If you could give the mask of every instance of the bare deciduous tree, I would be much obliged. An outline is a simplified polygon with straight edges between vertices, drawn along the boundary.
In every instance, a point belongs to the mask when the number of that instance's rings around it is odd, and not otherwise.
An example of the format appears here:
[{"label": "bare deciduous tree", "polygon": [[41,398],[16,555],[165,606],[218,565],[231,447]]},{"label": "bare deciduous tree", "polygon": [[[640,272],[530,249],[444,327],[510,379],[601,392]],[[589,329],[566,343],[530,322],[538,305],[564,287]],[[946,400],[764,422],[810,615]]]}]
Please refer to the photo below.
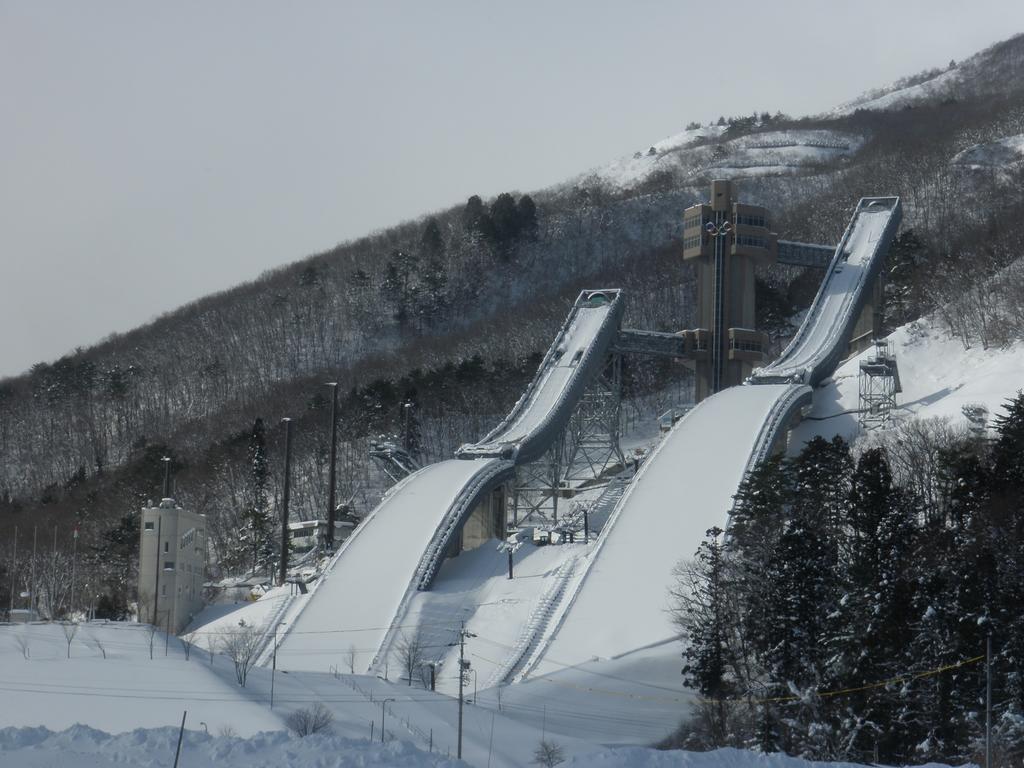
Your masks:
[{"label": "bare deciduous tree", "polygon": [[148,629],[149,645],[149,652],[150,660],[152,660],[154,656],[154,652],[155,636],[159,630],[158,626],[155,624],[151,624]]},{"label": "bare deciduous tree", "polygon": [[351,644],[346,653],[346,659],[350,674],[355,674],[355,668],[357,656],[357,651],[355,645]]},{"label": "bare deciduous tree", "polygon": [[424,645],[421,632],[417,630],[413,635],[401,634],[396,646],[397,655],[408,680],[408,686],[412,685],[414,675],[424,662]]},{"label": "bare deciduous tree", "polygon": [[79,625],[74,622],[63,622],[61,625],[67,644],[67,658],[70,659],[70,651],[72,642],[79,629]]},{"label": "bare deciduous tree", "polygon": [[101,637],[94,633],[90,633],[90,637],[94,646],[99,650],[104,660],[107,658],[105,643]]},{"label": "bare deciduous tree", "polygon": [[556,743],[542,738],[535,750],[533,762],[531,763],[551,768],[565,762],[564,752],[563,748]]},{"label": "bare deciduous tree", "polygon": [[242,619],[237,629],[231,630],[222,635],[220,643],[221,650],[231,659],[234,665],[237,681],[241,687],[245,687],[247,676],[263,638],[263,630],[255,625],[246,625]]}]

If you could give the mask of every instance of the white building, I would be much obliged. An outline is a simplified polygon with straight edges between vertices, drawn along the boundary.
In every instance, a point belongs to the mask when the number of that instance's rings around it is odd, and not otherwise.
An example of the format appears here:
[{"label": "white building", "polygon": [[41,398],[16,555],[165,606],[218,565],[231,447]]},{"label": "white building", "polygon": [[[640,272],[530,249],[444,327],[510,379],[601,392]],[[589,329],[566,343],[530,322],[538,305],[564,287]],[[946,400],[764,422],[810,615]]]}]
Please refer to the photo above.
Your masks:
[{"label": "white building", "polygon": [[206,517],[180,508],[172,498],[164,498],[158,506],[143,508],[140,530],[139,585],[139,620],[157,625],[174,633],[180,632],[203,607],[202,593],[207,551]]}]

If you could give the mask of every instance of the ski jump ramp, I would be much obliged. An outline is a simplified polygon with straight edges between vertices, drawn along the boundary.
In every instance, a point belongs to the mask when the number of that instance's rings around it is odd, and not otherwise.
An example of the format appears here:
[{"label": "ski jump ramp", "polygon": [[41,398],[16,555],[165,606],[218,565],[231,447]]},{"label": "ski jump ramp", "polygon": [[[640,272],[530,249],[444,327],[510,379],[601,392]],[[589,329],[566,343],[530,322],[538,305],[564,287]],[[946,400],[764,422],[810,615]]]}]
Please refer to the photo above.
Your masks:
[{"label": "ski jump ramp", "polygon": [[[681,420],[647,461],[610,516],[581,573],[564,592],[543,639],[516,679],[599,658],[615,657],[678,637],[666,609],[674,565],[692,553],[708,528],[726,525],[734,494],[746,472],[775,448],[800,410],[810,404],[813,388],[829,375],[847,352],[847,343],[900,221],[899,198],[862,198],[837,249],[814,302],[794,340],[775,363],[757,370],[745,386],[731,388],[708,398]],[[459,528],[486,494],[512,477],[516,464],[538,459],[567,424],[587,385],[600,371],[619,331],[623,309],[621,294],[616,289],[582,292],[526,391],[506,418],[479,442],[459,447],[456,459],[427,466],[396,485],[339,550],[300,611],[290,619],[278,653],[285,668],[323,670],[327,659],[355,646],[373,670],[384,664],[414,595],[429,586]]]},{"label": "ski jump ramp", "polygon": [[710,527],[726,527],[735,492],[744,476],[783,439],[793,418],[811,402],[812,388],[832,373],[846,353],[849,338],[901,220],[899,198],[862,198],[835,253],[821,288],[796,337],[775,363],[755,372],[746,386],[729,388],[706,399],[679,421],[642,468],[606,524],[584,574],[563,602],[550,637],[524,673],[543,674],[598,658],[613,658],[679,637],[670,617],[668,588],[674,583],[673,570],[679,561],[690,556]]},{"label": "ski jump ramp", "polygon": [[[428,589],[460,527],[487,494],[513,477],[515,465],[539,458],[565,427],[589,383],[599,374],[620,327],[623,310],[622,296],[617,289],[582,291],[527,389],[506,418],[478,443],[465,445],[457,451],[458,458],[427,466],[397,484],[339,549],[302,608],[286,625],[278,649],[279,663],[290,669],[323,670],[327,656],[335,657],[352,645],[360,650],[360,658],[372,658],[371,669],[382,663],[399,630],[409,602],[418,590]],[[337,633],[341,628],[352,628],[342,636]]]}]

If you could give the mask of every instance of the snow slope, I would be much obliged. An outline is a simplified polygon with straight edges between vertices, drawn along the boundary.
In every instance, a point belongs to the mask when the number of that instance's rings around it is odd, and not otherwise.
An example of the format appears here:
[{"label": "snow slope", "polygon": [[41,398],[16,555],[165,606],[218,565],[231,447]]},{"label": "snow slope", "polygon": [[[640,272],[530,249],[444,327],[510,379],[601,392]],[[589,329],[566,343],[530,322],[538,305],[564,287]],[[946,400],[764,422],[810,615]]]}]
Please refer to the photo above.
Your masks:
[{"label": "snow slope", "polygon": [[357,649],[357,670],[365,670],[383,642],[398,609],[410,588],[426,546],[461,492],[477,474],[486,470],[495,460],[450,460],[431,465],[410,476],[394,487],[386,498],[344,543],[326,572],[316,584],[303,609],[287,614],[277,662],[290,669],[326,671],[332,666],[342,666],[349,646]]},{"label": "snow slope", "polygon": [[[1007,348],[983,350],[979,345],[966,350],[958,340],[949,337],[936,320],[927,318],[897,329],[889,338],[893,344],[904,392],[897,396],[897,419],[945,417],[967,424],[960,408],[967,404],[979,403],[986,405],[992,414],[998,413],[1003,403],[1024,386],[1024,341]],[[798,447],[816,435],[827,436],[840,435],[852,440],[859,433],[856,410],[858,406],[858,383],[859,361],[872,353],[868,351],[845,362],[827,382],[815,392],[813,408],[809,416],[793,433],[792,446]]]},{"label": "snow slope", "polygon": [[899,82],[884,88],[874,90],[860,96],[833,109],[831,114],[835,116],[848,115],[860,109],[869,110],[887,110],[904,107],[927,100],[944,97],[954,92],[963,80],[963,69],[959,67],[944,71],[922,82],[911,85],[903,85]]},{"label": "snow slope", "polygon": [[654,454],[647,460],[609,523],[564,620],[554,636],[535,673],[539,674],[592,659],[615,657],[648,645],[670,641],[678,635],[667,612],[673,566],[691,555],[709,527],[725,525],[729,509],[762,426],[779,399],[790,389],[787,385],[760,385],[730,388],[704,401],[678,422]]}]

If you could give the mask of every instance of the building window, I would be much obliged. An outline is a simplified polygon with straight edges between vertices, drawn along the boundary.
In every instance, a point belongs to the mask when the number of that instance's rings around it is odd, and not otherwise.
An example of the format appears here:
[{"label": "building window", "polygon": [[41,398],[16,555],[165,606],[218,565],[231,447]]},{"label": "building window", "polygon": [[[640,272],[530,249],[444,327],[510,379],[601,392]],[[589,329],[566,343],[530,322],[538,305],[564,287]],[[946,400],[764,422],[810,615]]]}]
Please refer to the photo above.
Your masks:
[{"label": "building window", "polygon": [[768,223],[766,219],[763,215],[752,215],[738,214],[736,217],[736,224],[766,228],[768,227]]},{"label": "building window", "polygon": [[164,585],[161,585],[161,594],[162,596],[166,596],[166,584],[162,584]]},{"label": "building window", "polygon": [[173,561],[165,561],[164,564],[164,570],[167,571],[173,571],[175,567],[175,565]]},{"label": "building window", "polygon": [[154,523],[152,522],[147,522],[145,523],[144,524],[144,530],[150,531],[154,530]]},{"label": "building window", "polygon": [[741,351],[756,352],[762,352],[762,347],[760,343],[755,341],[731,339],[730,342],[730,349]]},{"label": "building window", "polygon": [[165,553],[169,552],[169,543],[170,542],[166,541],[164,543],[164,551]]},{"label": "building window", "polygon": [[744,235],[739,235],[736,239],[736,245],[762,248],[767,248],[767,243],[765,239],[760,237],[755,237]]}]

